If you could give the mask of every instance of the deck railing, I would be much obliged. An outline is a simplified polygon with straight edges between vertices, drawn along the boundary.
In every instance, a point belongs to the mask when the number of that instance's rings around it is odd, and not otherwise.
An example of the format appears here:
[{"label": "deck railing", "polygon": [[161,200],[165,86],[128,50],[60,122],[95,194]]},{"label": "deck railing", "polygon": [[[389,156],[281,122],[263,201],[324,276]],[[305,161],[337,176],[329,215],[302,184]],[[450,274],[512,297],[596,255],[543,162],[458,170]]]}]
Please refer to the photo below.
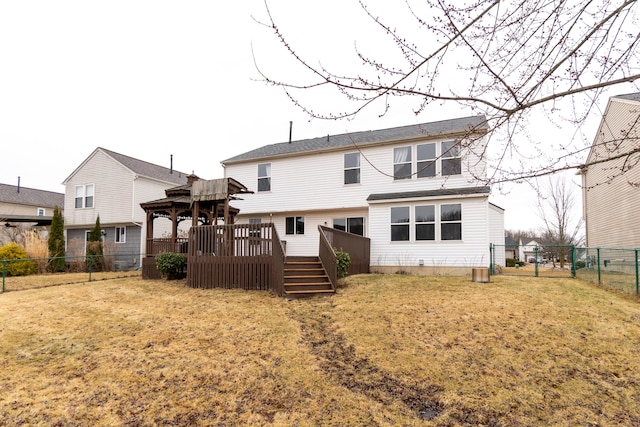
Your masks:
[{"label": "deck railing", "polygon": [[334,291],[336,290],[338,277],[337,276],[337,261],[336,254],[325,230],[327,230],[325,227],[319,226],[319,257],[324,269],[328,276],[330,282]]},{"label": "deck railing", "polygon": [[284,251],[273,224],[237,224],[233,225],[202,226],[192,227],[189,234],[190,241],[187,259],[187,286],[199,288],[239,288],[251,290],[273,290],[281,295],[284,280],[283,275]]},{"label": "deck railing", "polygon": [[187,253],[189,240],[188,238],[178,238],[174,239],[170,238],[147,238],[147,256],[153,256],[163,252]]},{"label": "deck railing", "polygon": [[322,235],[326,236],[327,241],[331,248],[334,248],[349,254],[351,262],[348,272],[349,275],[356,274],[368,273],[370,269],[370,239],[365,237],[323,226],[319,226],[319,229],[322,242]]}]

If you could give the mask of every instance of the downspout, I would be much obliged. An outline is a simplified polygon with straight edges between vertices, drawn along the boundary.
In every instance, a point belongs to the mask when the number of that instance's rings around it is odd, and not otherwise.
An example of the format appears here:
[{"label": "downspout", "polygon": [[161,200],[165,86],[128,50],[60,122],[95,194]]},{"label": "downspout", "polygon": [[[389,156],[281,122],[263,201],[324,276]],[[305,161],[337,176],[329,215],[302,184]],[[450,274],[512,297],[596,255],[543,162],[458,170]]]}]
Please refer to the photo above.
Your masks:
[{"label": "downspout", "polygon": [[136,180],[140,177],[136,174],[133,179],[132,184],[132,190],[131,223],[135,226],[140,227],[140,235],[141,235],[139,251],[137,262],[134,260],[137,264],[140,269],[142,266],[142,258],[143,250],[142,246],[146,244],[146,235],[144,235],[145,230],[142,223],[137,223],[135,220],[135,210],[136,192],[135,194]]}]

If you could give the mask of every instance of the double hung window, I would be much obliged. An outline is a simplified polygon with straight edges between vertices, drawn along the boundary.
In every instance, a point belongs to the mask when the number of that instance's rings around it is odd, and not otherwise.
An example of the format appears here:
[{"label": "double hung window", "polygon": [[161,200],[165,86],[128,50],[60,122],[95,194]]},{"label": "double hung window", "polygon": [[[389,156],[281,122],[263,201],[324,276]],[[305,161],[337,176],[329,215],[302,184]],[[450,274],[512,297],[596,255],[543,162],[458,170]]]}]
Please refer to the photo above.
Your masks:
[{"label": "double hung window", "polygon": [[394,180],[411,179],[412,177],[412,146],[407,146],[405,147],[400,147],[394,148]]},{"label": "double hung window", "polygon": [[441,207],[441,240],[461,240],[462,222],[462,212],[460,204],[443,204]]},{"label": "double hung window", "polygon": [[271,163],[258,164],[258,192],[264,192],[271,191]]},{"label": "double hung window", "polygon": [[75,186],[75,208],[94,208],[94,184],[88,184],[84,185]]},{"label": "double hung window", "polygon": [[410,221],[410,211],[409,207],[392,207],[391,210],[391,241],[409,241]]},{"label": "double hung window", "polygon": [[351,184],[360,183],[360,153],[345,153],[344,156],[344,184]]},{"label": "double hung window", "polygon": [[442,176],[456,175],[461,174],[461,166],[460,145],[455,141],[446,141],[441,143],[441,164]]}]

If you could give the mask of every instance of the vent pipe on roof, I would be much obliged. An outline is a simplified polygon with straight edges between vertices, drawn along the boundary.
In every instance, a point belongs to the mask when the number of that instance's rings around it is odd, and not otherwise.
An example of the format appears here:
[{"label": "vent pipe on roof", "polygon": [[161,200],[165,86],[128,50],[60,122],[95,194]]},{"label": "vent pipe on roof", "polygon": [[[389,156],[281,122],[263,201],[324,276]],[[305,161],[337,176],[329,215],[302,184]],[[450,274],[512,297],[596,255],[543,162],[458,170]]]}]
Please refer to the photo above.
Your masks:
[{"label": "vent pipe on roof", "polygon": [[293,123],[294,122],[290,121],[289,138],[289,143],[293,142],[292,141],[292,127]]},{"label": "vent pipe on roof", "polygon": [[18,182],[17,189],[17,193],[20,193],[20,176],[18,176]]},{"label": "vent pipe on roof", "polygon": [[170,154],[170,174],[173,174],[173,154]]}]

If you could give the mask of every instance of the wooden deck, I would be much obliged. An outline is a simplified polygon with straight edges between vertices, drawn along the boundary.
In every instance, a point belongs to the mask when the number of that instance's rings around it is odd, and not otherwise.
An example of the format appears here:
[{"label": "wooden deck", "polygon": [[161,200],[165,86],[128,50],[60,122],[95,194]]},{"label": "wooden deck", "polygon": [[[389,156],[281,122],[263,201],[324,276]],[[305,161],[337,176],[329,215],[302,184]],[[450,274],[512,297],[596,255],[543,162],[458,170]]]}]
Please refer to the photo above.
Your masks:
[{"label": "wooden deck", "polygon": [[161,278],[155,266],[155,254],[172,249],[187,255],[187,285],[196,288],[237,288],[249,290],[270,290],[281,296],[295,297],[331,293],[335,292],[337,284],[337,266],[334,248],[349,253],[352,261],[349,274],[369,272],[369,239],[325,227],[319,227],[320,239],[318,256],[306,257],[286,257],[285,245],[281,241],[273,224],[235,224],[233,225],[211,225],[191,227],[187,241],[168,241],[169,239],[154,239],[148,242],[148,255],[143,261],[143,278],[150,279]]}]

